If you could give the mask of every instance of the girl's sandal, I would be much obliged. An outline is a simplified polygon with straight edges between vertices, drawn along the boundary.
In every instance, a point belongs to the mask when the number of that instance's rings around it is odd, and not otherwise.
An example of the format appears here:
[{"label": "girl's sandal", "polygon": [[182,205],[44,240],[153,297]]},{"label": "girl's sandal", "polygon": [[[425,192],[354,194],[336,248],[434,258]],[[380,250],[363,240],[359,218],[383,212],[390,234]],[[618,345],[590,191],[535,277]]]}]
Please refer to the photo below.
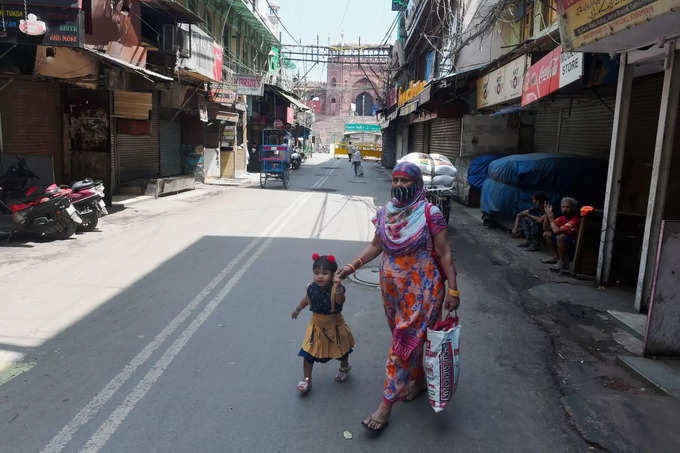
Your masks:
[{"label": "girl's sandal", "polygon": [[301,381],[295,386],[302,396],[303,395],[307,394],[311,389],[311,379],[306,377]]},{"label": "girl's sandal", "polygon": [[350,370],[352,369],[351,365],[346,366],[348,367],[340,367],[335,377],[335,381],[339,383],[343,383],[344,382],[348,379]]}]

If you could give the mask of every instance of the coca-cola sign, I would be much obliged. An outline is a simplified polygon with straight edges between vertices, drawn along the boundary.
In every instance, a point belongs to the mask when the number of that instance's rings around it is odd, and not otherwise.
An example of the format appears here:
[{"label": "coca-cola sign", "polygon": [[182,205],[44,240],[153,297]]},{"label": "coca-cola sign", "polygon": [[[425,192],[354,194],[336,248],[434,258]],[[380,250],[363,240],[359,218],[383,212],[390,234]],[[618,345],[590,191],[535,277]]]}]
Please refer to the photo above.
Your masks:
[{"label": "coca-cola sign", "polygon": [[260,77],[254,75],[242,74],[235,74],[234,79],[236,86],[237,94],[242,95],[259,96],[263,96],[264,86]]}]

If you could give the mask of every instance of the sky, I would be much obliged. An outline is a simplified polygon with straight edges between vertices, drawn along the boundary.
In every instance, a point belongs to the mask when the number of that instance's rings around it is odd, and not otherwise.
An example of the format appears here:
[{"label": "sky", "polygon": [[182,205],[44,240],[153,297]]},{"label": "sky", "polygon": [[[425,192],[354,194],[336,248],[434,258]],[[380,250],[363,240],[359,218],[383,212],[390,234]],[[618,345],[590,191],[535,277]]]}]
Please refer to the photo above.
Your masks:
[{"label": "sky", "polygon": [[[360,37],[362,43],[378,43],[382,42],[397,13],[391,10],[391,0],[280,0],[280,8],[279,15],[281,21],[294,37],[292,37],[280,26],[283,44],[292,44],[301,39],[303,44],[316,45],[317,34],[321,45],[336,44],[341,41],[341,33],[345,33],[343,43],[358,43]],[[326,80],[326,66],[320,64],[311,69],[313,63],[295,62],[301,77],[311,68],[307,80]],[[396,38],[396,27],[386,43],[392,44]]]}]

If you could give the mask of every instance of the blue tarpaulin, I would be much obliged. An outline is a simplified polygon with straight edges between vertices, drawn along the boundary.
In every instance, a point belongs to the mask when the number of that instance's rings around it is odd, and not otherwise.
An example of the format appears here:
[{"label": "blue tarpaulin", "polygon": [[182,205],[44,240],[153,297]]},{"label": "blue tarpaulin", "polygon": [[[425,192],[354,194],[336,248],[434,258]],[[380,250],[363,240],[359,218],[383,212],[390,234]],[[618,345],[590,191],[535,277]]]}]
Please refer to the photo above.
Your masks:
[{"label": "blue tarpaulin", "polygon": [[579,156],[558,154],[535,153],[506,156],[489,163],[488,178],[483,184],[481,202],[481,210],[488,214],[497,214],[513,216],[518,212],[530,206],[532,194],[539,191],[546,192],[551,203],[558,208],[561,197],[569,196],[577,199],[581,203],[601,207],[605,188],[607,164],[604,160]]},{"label": "blue tarpaulin", "polygon": [[490,154],[477,157],[471,161],[468,171],[468,182],[472,187],[481,188],[488,175],[488,168],[490,163],[505,156],[504,154]]}]

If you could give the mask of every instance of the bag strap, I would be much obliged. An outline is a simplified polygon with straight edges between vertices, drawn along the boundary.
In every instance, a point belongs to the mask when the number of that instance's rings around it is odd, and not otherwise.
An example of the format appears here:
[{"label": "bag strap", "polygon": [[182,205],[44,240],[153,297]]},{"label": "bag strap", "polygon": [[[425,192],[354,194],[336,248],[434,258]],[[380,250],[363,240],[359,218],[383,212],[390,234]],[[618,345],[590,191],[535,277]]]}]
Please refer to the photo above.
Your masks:
[{"label": "bag strap", "polygon": [[331,313],[334,313],[335,311],[335,285],[333,285],[331,289],[331,293],[330,297],[331,301]]}]

